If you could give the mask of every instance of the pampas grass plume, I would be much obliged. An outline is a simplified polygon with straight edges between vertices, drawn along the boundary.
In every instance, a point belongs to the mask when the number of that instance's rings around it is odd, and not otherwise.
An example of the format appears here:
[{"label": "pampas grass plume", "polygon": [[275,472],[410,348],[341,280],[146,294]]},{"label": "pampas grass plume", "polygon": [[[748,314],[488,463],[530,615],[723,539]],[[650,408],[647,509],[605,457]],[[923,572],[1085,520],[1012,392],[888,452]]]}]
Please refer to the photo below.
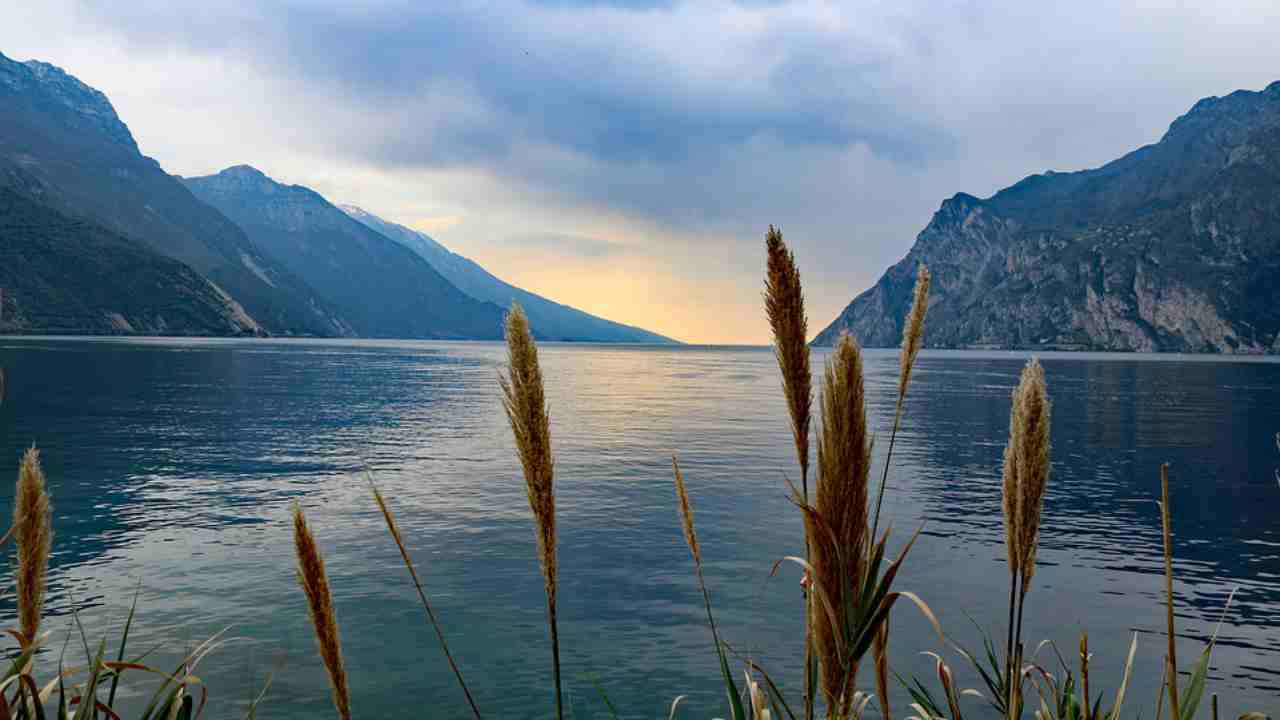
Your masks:
[{"label": "pampas grass plume", "polygon": [[32,447],[25,452],[21,461],[15,492],[13,519],[17,566],[15,574],[16,590],[20,630],[27,644],[35,641],[41,623],[46,584],[46,576],[51,550],[51,504],[37,448]]},{"label": "pampas grass plume", "polygon": [[298,567],[298,578],[307,598],[309,612],[315,631],[319,653],[328,673],[332,688],[334,704],[341,720],[350,720],[351,716],[348,682],[342,656],[337,620],[323,559],[300,505],[295,502],[293,509],[294,541]]}]

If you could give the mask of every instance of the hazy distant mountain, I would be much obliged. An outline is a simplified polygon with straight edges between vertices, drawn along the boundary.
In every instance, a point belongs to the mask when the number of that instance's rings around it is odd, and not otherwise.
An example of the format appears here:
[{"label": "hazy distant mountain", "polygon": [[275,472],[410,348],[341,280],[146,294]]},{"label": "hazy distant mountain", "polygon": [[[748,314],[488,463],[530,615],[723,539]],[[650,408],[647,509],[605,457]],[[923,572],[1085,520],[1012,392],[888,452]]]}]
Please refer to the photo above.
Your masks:
[{"label": "hazy distant mountain", "polygon": [[426,260],[455,286],[474,298],[492,302],[505,308],[515,301],[519,302],[529,318],[532,330],[540,340],[634,343],[674,343],[671,339],[642,329],[610,321],[558,303],[511,285],[494,276],[474,261],[452,252],[426,234],[382,219],[356,206],[339,205],[347,214],[376,231],[408,247]]},{"label": "hazy distant mountain", "polygon": [[305,186],[279,184],[252,167],[239,165],[211,176],[182,179],[191,192],[235,221],[260,246],[335,306],[361,336],[420,338],[499,339],[502,335],[503,309],[476,299],[456,288],[418,254],[357,221]]},{"label": "hazy distant mountain", "polygon": [[10,189],[0,187],[0,312],[0,331],[70,334],[261,335],[262,329],[227,295],[188,266],[84,220],[70,219]]},{"label": "hazy distant mountain", "polygon": [[0,54],[0,187],[7,187],[65,215],[87,221],[144,244],[199,271],[242,304],[249,315],[266,330],[277,334],[350,335],[349,325],[301,281],[264,254],[229,219],[197,199],[153,160],[141,154],[131,134],[103,94],[53,66],[38,62],[17,63]]},{"label": "hazy distant mountain", "polygon": [[927,262],[934,275],[934,291],[926,324],[925,345],[937,347],[1049,348],[1159,351],[1280,352],[1280,81],[1259,92],[1242,91],[1202,100],[1172,124],[1161,140],[1096,169],[1031,176],[985,200],[961,193],[944,202],[906,257],[888,271],[875,286],[858,296],[813,342],[830,345],[845,328],[867,346],[897,346],[918,262]]}]

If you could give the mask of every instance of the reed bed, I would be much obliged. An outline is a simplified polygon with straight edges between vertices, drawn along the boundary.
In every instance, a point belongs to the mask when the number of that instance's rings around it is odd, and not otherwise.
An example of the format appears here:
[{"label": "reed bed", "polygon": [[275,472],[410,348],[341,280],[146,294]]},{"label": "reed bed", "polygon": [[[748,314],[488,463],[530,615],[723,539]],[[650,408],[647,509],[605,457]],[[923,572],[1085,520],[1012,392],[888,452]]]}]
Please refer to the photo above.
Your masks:
[{"label": "reed bed", "polygon": [[[1022,630],[1035,573],[1046,491],[1052,472],[1051,405],[1045,369],[1035,357],[1027,363],[1011,396],[1009,437],[1003,455],[1001,483],[990,491],[1000,496],[1010,581],[1004,644],[980,628],[981,652],[972,652],[944,632],[930,606],[918,594],[896,587],[919,530],[890,552],[891,528],[881,521],[896,438],[906,415],[910,381],[926,335],[932,275],[919,264],[911,305],[903,317],[894,415],[876,492],[871,487],[873,428],[869,426],[862,351],[855,337],[843,334],[821,370],[816,418],[803,286],[796,258],[772,225],[765,236],[764,312],[772,333],[800,482],[787,481],[804,530],[804,555],[779,554],[802,569],[802,594],[795,611],[805,617],[801,705],[774,679],[778,672],[735,653],[717,623],[687,480],[677,458],[672,458],[676,510],[690,554],[730,720],[809,720],[820,713],[832,720],[860,720],[872,713],[889,720],[893,680],[909,700],[907,720],[961,720],[979,702],[1004,720],[1116,720],[1145,717],[1126,703],[1139,641],[1135,632],[1114,690],[1101,688],[1085,631],[1070,662],[1049,642],[1027,654]],[[219,633],[194,648],[173,671],[157,670],[126,654],[137,598],[130,611],[114,661],[107,659],[105,637],[93,649],[81,627],[85,665],[59,668],[52,678],[36,679],[34,657],[50,637],[42,622],[52,538],[52,506],[38,451],[33,446],[20,460],[11,525],[0,544],[13,540],[17,625],[9,631],[19,647],[7,671],[0,676],[0,720],[92,720],[123,717],[116,691],[124,675],[150,677],[158,687],[137,717],[141,720],[192,720],[201,716],[208,698],[195,671],[200,661],[230,640]],[[517,304],[506,317],[507,359],[497,384],[527,493],[546,598],[555,716],[564,718],[557,597],[558,577],[555,464],[543,374],[529,322]],[[317,665],[327,675],[335,714],[342,720],[354,717],[335,606],[337,602],[316,538],[301,506],[295,503],[291,515],[297,575],[315,636]],[[1154,718],[1194,720],[1204,703],[1216,630],[1186,675],[1178,671],[1169,467],[1164,465],[1159,475],[1164,561],[1164,617],[1167,642]],[[888,621],[899,600],[907,600],[938,633],[938,647],[921,649],[934,660],[932,678],[903,677],[893,670]],[[387,498],[374,486],[371,493],[471,715],[480,720],[479,704],[445,638],[446,620],[433,607]],[[947,656],[957,656],[981,685],[963,688]],[[667,720],[679,718],[683,696],[673,693]],[[246,710],[250,719],[267,696],[268,683]],[[1218,696],[1209,694],[1209,713],[1218,720]],[[1263,713],[1241,715],[1241,720],[1266,720]],[[413,718],[434,708],[405,709]],[[874,681],[860,670],[870,662]],[[810,491],[811,452],[816,458]],[[6,380],[0,370],[0,403]]]}]

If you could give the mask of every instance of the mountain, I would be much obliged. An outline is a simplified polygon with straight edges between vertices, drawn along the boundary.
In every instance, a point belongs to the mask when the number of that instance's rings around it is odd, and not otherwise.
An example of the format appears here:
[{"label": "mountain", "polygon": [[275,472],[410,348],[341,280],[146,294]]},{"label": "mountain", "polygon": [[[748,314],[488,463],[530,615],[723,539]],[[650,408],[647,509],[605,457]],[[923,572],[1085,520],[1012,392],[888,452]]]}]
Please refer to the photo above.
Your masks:
[{"label": "mountain", "polygon": [[305,284],[265,255],[226,217],[197,199],[153,160],[142,155],[127,126],[121,121],[106,96],[54,66],[34,61],[18,63],[0,54],[0,187],[7,187],[65,216],[80,219],[141,243],[196,270],[242,304],[249,315],[266,330],[274,334],[351,335],[350,327]]},{"label": "mountain", "polygon": [[0,332],[79,334],[253,335],[263,331],[234,300],[191,268],[124,237],[82,220],[72,219],[39,204],[9,188],[0,188],[0,313]]},{"label": "mountain", "polygon": [[1280,351],[1280,81],[1259,92],[1242,91],[1201,100],[1171,125],[1160,141],[1093,170],[1033,175],[985,200],[961,193],[943,202],[906,257],[888,270],[874,286],[856,297],[813,343],[828,346],[846,329],[867,346],[898,346],[917,264],[924,261],[933,272],[933,288],[925,335],[926,346],[961,348],[1034,348],[1245,353]]},{"label": "mountain", "polygon": [[230,218],[247,232],[251,239],[340,310],[359,335],[371,337],[501,339],[504,309],[475,299],[453,286],[421,256],[353,219],[312,190],[299,185],[281,185],[252,167],[239,165],[210,176],[181,180],[196,196]]},{"label": "mountain", "polygon": [[426,234],[382,219],[356,206],[338,205],[344,212],[370,228],[412,250],[428,262],[451,283],[472,297],[508,308],[513,301],[519,302],[528,317],[535,336],[543,340],[625,343],[674,343],[671,339],[642,329],[610,321],[553,301],[511,285],[494,276],[474,261],[452,252]]}]

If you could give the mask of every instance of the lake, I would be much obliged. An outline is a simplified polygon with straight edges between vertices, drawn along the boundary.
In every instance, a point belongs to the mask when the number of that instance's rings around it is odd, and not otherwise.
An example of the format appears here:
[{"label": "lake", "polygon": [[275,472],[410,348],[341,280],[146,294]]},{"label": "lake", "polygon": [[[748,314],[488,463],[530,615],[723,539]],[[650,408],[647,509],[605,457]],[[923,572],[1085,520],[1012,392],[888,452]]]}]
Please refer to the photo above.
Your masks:
[{"label": "lake", "polygon": [[[487,717],[546,717],[553,711],[544,599],[525,489],[497,392],[505,348],[497,344],[370,341],[2,338],[0,352],[10,389],[0,412],[0,458],[13,469],[25,446],[39,444],[54,500],[55,530],[47,626],[55,633],[41,664],[54,667],[77,610],[93,641],[119,631],[136,588],[139,608],[132,649],[160,647],[147,661],[169,667],[188,648],[227,626],[232,637],[197,669],[210,690],[209,718],[238,718],[269,674],[274,679],[261,718],[332,717],[328,691],[294,573],[289,510],[300,500],[326,554],[358,718],[388,717],[412,705],[430,708],[432,718],[469,716],[369,491],[370,476],[389,499],[459,663]],[[804,551],[799,518],[784,484],[797,473],[776,365],[768,348],[548,346],[542,347],[556,456],[560,550],[560,615],[567,704],[576,718],[608,716],[604,695],[628,718],[665,718],[673,697],[686,695],[683,718],[727,717],[717,664],[677,514],[670,457],[678,453],[694,506],[713,602],[726,639],[794,689],[799,684],[803,622],[798,571],[789,564],[769,578],[777,559]],[[1170,462],[1181,667],[1188,669],[1238,587],[1222,627],[1211,677],[1226,716],[1280,706],[1280,452],[1280,364],[1264,359],[1050,353],[1043,357],[1053,403],[1053,460],[1038,571],[1028,600],[1026,637],[1055,640],[1069,658],[1084,627],[1095,655],[1093,683],[1111,698],[1133,632],[1140,645],[1126,708],[1153,717],[1164,646],[1158,466]],[[884,501],[897,547],[923,526],[898,585],[925,598],[953,638],[975,648],[975,626],[1002,627],[1007,598],[999,477],[1011,394],[1025,353],[925,352],[918,363]],[[895,669],[928,677],[939,641],[915,608],[903,603],[892,616],[891,657]],[[879,467],[892,420],[897,352],[870,351],[866,364]],[[15,613],[8,592],[0,607],[6,627]],[[963,686],[977,682],[950,652]],[[67,649],[70,664],[84,655],[76,638]],[[970,716],[988,716],[981,701],[969,700]],[[12,483],[4,482],[0,499],[11,506]]]}]

